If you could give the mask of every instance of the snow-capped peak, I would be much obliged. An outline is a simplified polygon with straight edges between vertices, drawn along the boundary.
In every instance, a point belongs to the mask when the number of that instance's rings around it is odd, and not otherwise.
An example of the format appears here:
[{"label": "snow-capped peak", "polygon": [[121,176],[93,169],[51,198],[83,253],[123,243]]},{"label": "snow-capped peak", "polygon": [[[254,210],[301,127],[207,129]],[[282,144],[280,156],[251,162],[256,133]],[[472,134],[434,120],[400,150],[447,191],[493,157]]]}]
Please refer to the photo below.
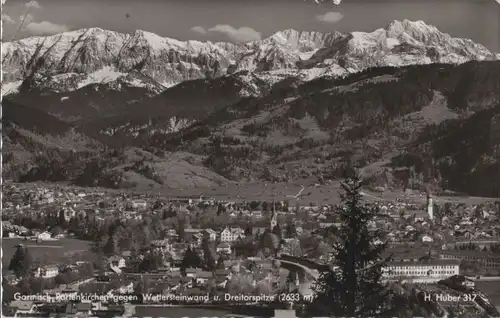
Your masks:
[{"label": "snow-capped peak", "polygon": [[411,21],[407,19],[401,21],[397,20],[392,21],[389,25],[385,28],[391,37],[397,37],[404,33],[410,34],[413,38],[421,38],[422,40],[422,35],[437,33],[442,34],[435,26],[429,25],[424,22],[425,21],[420,20],[416,21]]},{"label": "snow-capped peak", "polygon": [[306,52],[315,50],[328,45],[335,39],[342,36],[342,34],[337,32],[333,33],[324,33],[313,31],[300,31],[292,29],[289,29],[281,31],[275,33],[268,38],[262,41],[256,43],[273,43],[284,46],[288,47],[293,50],[297,50],[302,52]]},{"label": "snow-capped peak", "polygon": [[[325,75],[339,75],[375,66],[438,63],[461,63],[471,60],[498,59],[499,55],[493,54],[483,46],[466,39],[455,38],[422,21],[392,21],[386,27],[370,32],[355,32],[344,34],[338,32],[324,33],[313,31],[301,31],[290,29],[277,32],[265,39],[244,44],[217,43],[194,41],[182,41],[139,30],[126,34],[102,29],[97,27],[72,31],[45,37],[32,37],[12,42],[2,43],[2,56],[4,76],[4,84],[21,82],[33,72],[64,80],[71,78],[82,83],[90,83],[97,79],[96,74],[120,74],[120,78],[127,75],[131,82],[138,83],[134,79],[137,74],[142,74],[150,82],[155,81],[166,88],[186,80],[216,77],[243,70],[250,71],[266,81],[278,81],[290,75],[308,79]],[[81,86],[76,82],[74,89]]]},{"label": "snow-capped peak", "polygon": [[145,43],[140,43],[146,45],[154,51],[160,51],[164,50],[169,47],[173,48],[182,49],[186,49],[188,42],[181,41],[171,38],[166,37],[162,37],[154,33],[146,31],[140,30],[136,30],[132,38],[140,42],[141,40]]}]

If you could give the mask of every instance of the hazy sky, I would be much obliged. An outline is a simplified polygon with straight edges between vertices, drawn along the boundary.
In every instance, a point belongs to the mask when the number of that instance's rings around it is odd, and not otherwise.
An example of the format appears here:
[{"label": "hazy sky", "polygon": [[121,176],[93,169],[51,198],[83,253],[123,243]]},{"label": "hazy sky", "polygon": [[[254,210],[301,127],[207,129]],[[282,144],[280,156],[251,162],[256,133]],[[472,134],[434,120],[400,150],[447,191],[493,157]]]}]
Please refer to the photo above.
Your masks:
[{"label": "hazy sky", "polygon": [[[127,32],[139,29],[182,40],[200,40],[241,42],[266,37],[277,31],[291,28],[300,30],[333,31],[369,31],[386,26],[391,20],[422,20],[437,27],[442,31],[458,37],[470,38],[496,52],[500,52],[500,4],[492,0],[344,0],[338,7],[329,2],[318,5],[312,1],[296,0],[125,0],[38,0],[34,1],[8,0],[2,11],[2,19],[4,23],[4,41],[10,41],[15,33],[17,38],[33,35],[50,34],[95,26],[116,31]],[[29,10],[23,26],[18,32],[21,17],[26,16],[28,6]]]}]

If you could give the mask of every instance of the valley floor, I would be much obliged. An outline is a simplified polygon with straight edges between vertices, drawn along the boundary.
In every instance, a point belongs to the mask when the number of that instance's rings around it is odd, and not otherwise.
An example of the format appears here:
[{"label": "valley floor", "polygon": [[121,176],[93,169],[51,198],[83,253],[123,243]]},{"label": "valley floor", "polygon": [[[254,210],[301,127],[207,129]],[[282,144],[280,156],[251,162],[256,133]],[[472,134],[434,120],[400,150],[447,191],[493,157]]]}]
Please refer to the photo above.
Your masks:
[{"label": "valley floor", "polygon": [[[314,179],[306,179],[285,183],[272,183],[258,182],[240,183],[232,182],[222,186],[211,188],[205,188],[195,187],[182,189],[178,188],[158,187],[154,188],[140,187],[129,190],[121,189],[117,190],[111,189],[100,189],[104,192],[123,192],[146,193],[150,195],[156,195],[167,198],[196,198],[201,196],[220,200],[243,201],[283,201],[288,200],[292,206],[294,201],[303,205],[311,203],[320,205],[325,204],[338,204],[340,201],[340,183],[337,181],[333,181],[329,184],[321,185],[317,184]],[[397,200],[402,200],[419,204],[425,204],[426,200],[426,195],[417,191],[409,192],[405,193],[401,190],[389,190],[382,192],[376,192],[365,189],[362,193],[365,200],[369,202],[376,201],[382,201],[393,202]],[[492,202],[500,200],[500,198],[496,198],[461,196],[434,196],[433,199],[435,203],[455,203],[478,204],[486,202]],[[65,183],[32,183],[33,186],[42,185],[45,187],[69,187],[77,189],[79,188]]]}]

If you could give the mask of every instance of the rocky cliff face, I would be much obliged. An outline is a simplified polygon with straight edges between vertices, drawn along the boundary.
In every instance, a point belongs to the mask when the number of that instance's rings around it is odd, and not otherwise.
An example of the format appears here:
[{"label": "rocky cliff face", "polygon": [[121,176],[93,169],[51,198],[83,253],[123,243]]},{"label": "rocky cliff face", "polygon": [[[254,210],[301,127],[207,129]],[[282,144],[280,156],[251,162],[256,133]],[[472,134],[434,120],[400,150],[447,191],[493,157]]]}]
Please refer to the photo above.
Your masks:
[{"label": "rocky cliff face", "polygon": [[12,43],[6,43],[2,45],[4,68],[4,79],[6,83],[22,81],[31,74],[35,68],[38,75],[48,77],[51,82],[75,82],[65,89],[76,89],[88,82],[98,83],[102,81],[114,80],[131,77],[130,81],[139,86],[148,81],[135,75],[140,74],[155,81],[165,87],[171,86],[186,80],[210,77],[220,76],[229,64],[227,51],[211,43],[192,42],[182,42],[166,38],[162,38],[154,34],[142,31],[138,31],[133,34],[122,34],[97,28],[92,28],[69,32],[47,37],[34,37],[25,39]]},{"label": "rocky cliff face", "polygon": [[[249,71],[271,84],[291,75],[307,80],[326,75],[336,76],[358,71],[375,66],[397,66],[413,64],[446,63],[461,63],[471,60],[498,59],[500,56],[490,52],[483,46],[466,39],[454,38],[421,21],[414,22],[405,20],[392,22],[388,26],[369,33],[353,32],[348,34],[334,33],[305,32],[290,30],[278,32],[266,39],[240,45],[193,41],[184,42],[143,31],[127,34],[95,28],[78,30],[45,37],[32,37],[13,42],[2,43],[2,57],[4,73],[3,95],[17,91],[25,80],[25,86],[43,86],[58,91],[74,90],[90,84],[117,81],[139,87],[146,87],[154,93],[187,80],[218,77],[243,70]],[[29,84],[25,79],[30,78]]]}]

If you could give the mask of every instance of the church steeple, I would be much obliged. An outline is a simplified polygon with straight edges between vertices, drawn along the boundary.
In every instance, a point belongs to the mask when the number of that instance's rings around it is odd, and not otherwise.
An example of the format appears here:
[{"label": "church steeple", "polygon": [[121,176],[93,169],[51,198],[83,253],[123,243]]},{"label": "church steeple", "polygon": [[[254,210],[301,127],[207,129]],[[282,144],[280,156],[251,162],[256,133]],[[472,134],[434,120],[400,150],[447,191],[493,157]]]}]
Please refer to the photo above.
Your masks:
[{"label": "church steeple", "polygon": [[430,220],[433,220],[433,203],[432,196],[431,192],[430,187],[427,187],[426,191],[427,205],[427,212]]},{"label": "church steeple", "polygon": [[275,209],[275,203],[273,200],[273,205],[271,218],[270,223],[270,229],[271,231],[276,227],[277,223],[277,217]]}]

